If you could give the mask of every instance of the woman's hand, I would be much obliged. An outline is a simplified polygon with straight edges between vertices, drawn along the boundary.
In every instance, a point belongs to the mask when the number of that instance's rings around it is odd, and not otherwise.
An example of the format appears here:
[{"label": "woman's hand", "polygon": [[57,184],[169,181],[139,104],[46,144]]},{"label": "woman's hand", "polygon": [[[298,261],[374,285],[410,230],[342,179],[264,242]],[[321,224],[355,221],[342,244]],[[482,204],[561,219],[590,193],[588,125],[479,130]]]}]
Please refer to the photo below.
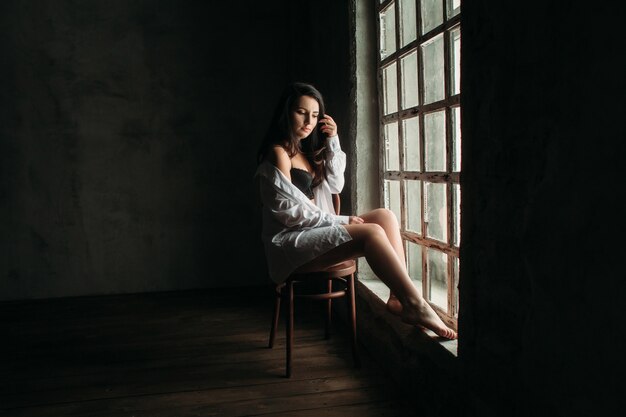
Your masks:
[{"label": "woman's hand", "polygon": [[349,219],[349,224],[362,224],[364,223],[364,219],[360,218],[362,217],[354,216],[350,216]]},{"label": "woman's hand", "polygon": [[326,114],[323,118],[319,120],[319,121],[322,125],[320,129],[323,133],[327,135],[327,137],[331,137],[337,135],[337,126],[333,118]]}]

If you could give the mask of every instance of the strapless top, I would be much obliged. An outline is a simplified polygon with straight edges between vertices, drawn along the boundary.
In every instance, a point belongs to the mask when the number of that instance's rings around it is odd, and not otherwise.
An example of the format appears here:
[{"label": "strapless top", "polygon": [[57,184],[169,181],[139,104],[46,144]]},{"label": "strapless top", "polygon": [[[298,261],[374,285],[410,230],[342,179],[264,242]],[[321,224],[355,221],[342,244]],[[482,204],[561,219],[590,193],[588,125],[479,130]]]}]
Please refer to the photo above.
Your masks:
[{"label": "strapless top", "polygon": [[296,168],[291,168],[290,172],[291,178],[292,183],[306,195],[310,199],[314,199],[314,194],[311,185],[313,180],[313,176],[307,171],[302,169]]}]

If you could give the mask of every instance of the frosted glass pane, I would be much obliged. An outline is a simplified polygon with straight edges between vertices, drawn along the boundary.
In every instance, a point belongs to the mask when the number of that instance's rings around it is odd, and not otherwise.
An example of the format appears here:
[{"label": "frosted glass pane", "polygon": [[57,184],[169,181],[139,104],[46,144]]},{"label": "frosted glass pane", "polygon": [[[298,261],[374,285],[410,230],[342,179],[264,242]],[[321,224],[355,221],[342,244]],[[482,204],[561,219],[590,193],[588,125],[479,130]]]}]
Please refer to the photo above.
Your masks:
[{"label": "frosted glass pane", "polygon": [[395,31],[396,30],[395,23],[396,20],[394,3],[392,2],[386,9],[380,12],[380,57],[383,59],[396,51]]},{"label": "frosted glass pane", "polygon": [[450,85],[451,95],[460,94],[461,90],[460,80],[461,72],[461,64],[460,60],[461,46],[461,33],[459,27],[450,31],[450,41],[451,49],[450,47],[451,58]]},{"label": "frosted glass pane", "polygon": [[421,295],[422,291],[422,282],[423,278],[422,261],[422,252],[423,248],[422,246],[412,242],[406,240],[406,247],[407,269],[410,277],[414,284],[418,289]]},{"label": "frosted glass pane", "polygon": [[417,49],[401,59],[401,87],[402,91],[401,95],[402,99],[402,108],[404,109],[419,105],[418,82],[417,55]]},{"label": "frosted glass pane", "polygon": [[384,193],[385,207],[390,210],[395,214],[398,219],[401,219],[401,211],[400,207],[401,203],[400,194],[400,181],[386,180],[384,182]]},{"label": "frosted glass pane", "polygon": [[405,229],[422,235],[421,226],[422,217],[421,200],[421,195],[420,180],[405,180],[406,220]]},{"label": "frosted glass pane", "polygon": [[394,63],[383,69],[383,87],[384,109],[384,114],[388,114],[393,113],[398,111],[397,102],[397,65],[394,61]]},{"label": "frosted glass pane", "polygon": [[453,206],[452,204],[453,212],[453,225],[454,230],[453,237],[453,245],[460,247],[461,225],[460,223],[461,219],[461,201],[460,184],[452,184],[452,190]]},{"label": "frosted glass pane", "polygon": [[384,126],[385,148],[385,169],[388,171],[396,171],[400,169],[399,160],[400,160],[399,153],[398,126],[398,122],[393,122],[388,124]]},{"label": "frosted glass pane", "polygon": [[417,171],[421,170],[419,136],[419,117],[414,117],[412,118],[403,120],[402,124],[404,143],[404,169],[407,171]]},{"label": "frosted glass pane", "polygon": [[416,39],[417,35],[416,12],[416,7],[415,0],[400,0],[399,3],[401,19],[400,39],[401,47]]},{"label": "frosted glass pane", "polygon": [[446,151],[445,128],[445,111],[439,111],[431,113],[425,114],[424,119],[425,153],[425,165],[426,171],[446,171]]},{"label": "frosted glass pane", "polygon": [[421,46],[422,50],[422,55],[424,70],[424,103],[427,104],[444,99],[445,93],[444,78],[445,74],[444,67],[444,39],[442,33]]},{"label": "frosted glass pane", "polygon": [[435,183],[425,182],[425,192],[424,205],[426,225],[426,235],[431,238],[435,239],[442,242],[447,243],[447,212],[446,183]]},{"label": "frosted glass pane", "polygon": [[460,13],[461,4],[461,0],[447,0],[447,17],[450,18]]},{"label": "frosted glass pane", "polygon": [[448,296],[447,291],[447,267],[448,257],[445,253],[431,249],[427,249],[427,269],[429,284],[430,301],[440,307],[445,311],[447,311],[448,304],[447,300]]},{"label": "frosted glass pane", "polygon": [[443,23],[443,0],[421,0],[422,34],[426,33],[439,25]]},{"label": "frosted glass pane", "polygon": [[460,107],[455,107],[451,109],[452,125],[452,135],[453,147],[452,149],[453,153],[452,158],[453,172],[460,172],[461,168],[461,156],[462,158],[461,149],[461,112]]}]

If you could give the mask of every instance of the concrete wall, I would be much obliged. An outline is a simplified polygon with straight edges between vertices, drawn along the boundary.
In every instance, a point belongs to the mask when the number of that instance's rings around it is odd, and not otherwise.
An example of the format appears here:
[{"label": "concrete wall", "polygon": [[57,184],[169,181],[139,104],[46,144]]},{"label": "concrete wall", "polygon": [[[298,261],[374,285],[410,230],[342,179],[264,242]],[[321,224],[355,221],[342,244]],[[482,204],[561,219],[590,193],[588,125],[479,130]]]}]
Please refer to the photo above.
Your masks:
[{"label": "concrete wall", "polygon": [[[260,239],[260,228],[252,185],[257,145],[268,124],[273,105],[286,81],[298,79],[314,82],[327,95],[329,112],[345,125],[349,90],[347,50],[347,8],[343,2],[272,2],[258,3],[181,1],[24,1],[10,0],[0,4],[0,51],[4,59],[0,71],[0,175],[0,300],[263,284],[268,282]],[[220,269],[237,273],[220,274]]]},{"label": "concrete wall", "polygon": [[[352,92],[353,112],[350,118],[352,131],[348,157],[352,175],[352,194],[351,198],[355,214],[362,214],[382,206],[379,190],[380,184],[380,171],[379,162],[381,151],[379,136],[379,114],[377,84],[378,44],[375,23],[377,16],[377,2],[352,0],[352,17],[351,24],[354,34],[352,38],[351,52],[353,57],[353,69],[351,75],[354,79]],[[360,280],[377,279],[375,275],[364,258],[360,258],[357,263],[358,267],[358,275]]]},{"label": "concrete wall", "polygon": [[621,185],[625,131],[623,121],[626,66],[621,58],[623,30],[610,22],[621,21],[626,14],[626,6],[613,3],[590,6],[585,2],[533,2],[520,4],[484,1],[463,2],[462,37],[462,130],[463,134],[461,280],[460,284],[459,353],[464,369],[464,384],[472,398],[465,408],[470,416],[580,416],[601,415],[619,400],[619,370],[623,369],[623,345],[617,344],[620,312],[617,308],[624,294],[622,249],[624,189]]}]

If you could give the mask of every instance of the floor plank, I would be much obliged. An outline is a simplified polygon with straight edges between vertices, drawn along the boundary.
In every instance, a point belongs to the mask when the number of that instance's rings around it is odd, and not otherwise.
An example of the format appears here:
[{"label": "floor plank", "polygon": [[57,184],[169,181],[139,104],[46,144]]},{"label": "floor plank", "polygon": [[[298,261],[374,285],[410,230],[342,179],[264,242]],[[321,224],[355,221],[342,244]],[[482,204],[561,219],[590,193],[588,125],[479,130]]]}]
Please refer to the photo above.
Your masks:
[{"label": "floor plank", "polygon": [[342,323],[336,321],[331,340],[324,340],[322,308],[319,304],[299,304],[296,309],[295,340],[292,379],[284,378],[285,354],[284,326],[281,320],[274,349],[267,348],[273,301],[271,292],[256,289],[237,291],[215,290],[89,297],[0,303],[2,350],[0,357],[0,415],[13,417],[74,416],[236,416],[257,415],[280,416],[326,416],[349,415],[403,416],[411,415],[393,383],[361,346],[362,368],[353,368],[349,339]]}]

